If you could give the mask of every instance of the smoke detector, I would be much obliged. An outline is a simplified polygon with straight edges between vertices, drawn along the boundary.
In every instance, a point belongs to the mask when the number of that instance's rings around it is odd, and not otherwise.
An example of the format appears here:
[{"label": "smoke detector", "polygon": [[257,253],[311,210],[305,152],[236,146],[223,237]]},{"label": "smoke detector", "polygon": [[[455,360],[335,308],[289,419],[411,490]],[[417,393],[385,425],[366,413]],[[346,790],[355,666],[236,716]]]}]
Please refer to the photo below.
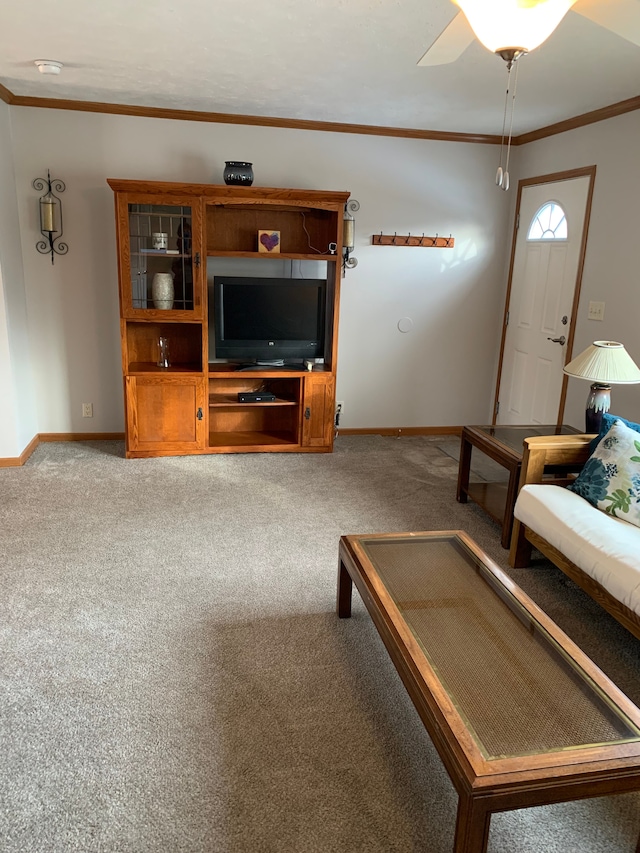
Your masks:
[{"label": "smoke detector", "polygon": [[34,63],[38,68],[39,72],[43,74],[48,74],[59,75],[64,63],[51,60],[35,60]]}]

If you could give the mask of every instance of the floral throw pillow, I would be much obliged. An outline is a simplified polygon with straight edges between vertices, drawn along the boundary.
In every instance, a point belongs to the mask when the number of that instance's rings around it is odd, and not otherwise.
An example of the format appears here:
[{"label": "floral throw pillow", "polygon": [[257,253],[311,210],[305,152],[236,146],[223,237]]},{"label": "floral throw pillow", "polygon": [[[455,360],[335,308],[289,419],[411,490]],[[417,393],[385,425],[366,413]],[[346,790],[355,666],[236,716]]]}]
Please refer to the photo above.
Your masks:
[{"label": "floral throw pillow", "polygon": [[590,452],[592,453],[613,425],[616,420],[620,420],[627,426],[640,433],[640,425],[624,418],[614,415],[608,412],[603,412],[599,434],[594,438],[590,444]]},{"label": "floral throw pillow", "polygon": [[569,488],[598,508],[608,513],[640,527],[640,433],[630,428],[621,420],[616,420],[600,442],[575,481]]}]

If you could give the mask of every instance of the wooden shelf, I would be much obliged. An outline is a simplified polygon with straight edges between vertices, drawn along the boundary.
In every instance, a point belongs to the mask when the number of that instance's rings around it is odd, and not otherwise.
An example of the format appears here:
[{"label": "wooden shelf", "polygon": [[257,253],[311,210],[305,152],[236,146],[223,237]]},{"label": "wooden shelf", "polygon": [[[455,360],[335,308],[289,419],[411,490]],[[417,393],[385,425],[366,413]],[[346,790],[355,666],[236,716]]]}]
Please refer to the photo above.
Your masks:
[{"label": "wooden shelf", "polygon": [[153,373],[159,375],[181,373],[203,373],[200,367],[197,363],[183,364],[173,364],[167,368],[162,368],[151,362],[135,362],[129,365],[128,374],[146,374]]},{"label": "wooden shelf", "polygon": [[209,434],[209,447],[213,448],[218,447],[232,448],[249,447],[256,448],[261,447],[293,445],[297,445],[295,435],[289,432],[245,431],[235,431],[233,432],[213,432]]},{"label": "wooden shelf", "polygon": [[175,252],[158,251],[150,250],[148,251],[143,251],[137,252],[133,251],[130,253],[132,257],[160,258],[180,259],[178,258],[192,259],[192,255]]},{"label": "wooden shelf", "polygon": [[159,323],[192,324],[201,326],[201,322],[194,307],[187,308],[157,309],[153,307],[143,307],[133,306],[131,310],[127,312],[127,319],[140,323]]},{"label": "wooden shelf", "polygon": [[342,210],[318,207],[314,204],[304,205],[283,206],[270,204],[262,197],[262,203],[239,207],[232,205],[206,205],[205,218],[207,227],[206,242],[206,254],[210,256],[235,257],[242,258],[277,257],[273,254],[258,252],[258,235],[261,230],[280,231],[280,251],[277,255],[282,258],[307,260],[316,259],[337,261],[340,252],[333,255],[329,252],[330,243],[334,243],[339,251],[339,228],[342,218]]},{"label": "wooden shelf", "polygon": [[208,367],[209,377],[222,377],[226,379],[261,379],[265,378],[274,379],[280,379],[299,378],[306,375],[311,372],[315,373],[320,372],[328,372],[328,367],[320,371],[308,371],[304,369],[296,370],[285,370],[274,368],[265,367],[259,370],[242,370],[237,364],[229,363],[213,363],[209,362]]},{"label": "wooden shelf", "polygon": [[319,260],[336,262],[338,257],[337,254],[303,253],[290,253],[286,252],[274,253],[251,251],[233,251],[209,249],[207,253],[207,257],[224,257],[247,258],[273,259]]},{"label": "wooden shelf", "polygon": [[[131,210],[130,215],[132,217],[146,218],[153,217],[167,219],[175,219],[180,220],[185,218],[185,214],[182,212],[169,212],[165,210],[166,205],[162,205],[160,209],[156,209],[144,211]],[[171,202],[170,206],[175,206],[175,202]],[[181,206],[188,207],[189,204]]]}]

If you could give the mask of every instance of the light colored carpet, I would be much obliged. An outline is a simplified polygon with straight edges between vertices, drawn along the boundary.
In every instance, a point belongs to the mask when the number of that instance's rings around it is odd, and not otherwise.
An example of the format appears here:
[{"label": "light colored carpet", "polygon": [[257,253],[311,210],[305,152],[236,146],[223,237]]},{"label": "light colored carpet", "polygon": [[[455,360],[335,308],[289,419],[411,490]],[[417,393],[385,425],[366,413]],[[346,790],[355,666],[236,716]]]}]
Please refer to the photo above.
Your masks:
[{"label": "light colored carpet", "polygon": [[[455,503],[457,462],[429,438],[339,437],[332,455],[272,454],[125,460],[120,442],[42,444],[23,468],[0,470],[0,849],[5,853],[253,853],[451,853],[457,797],[360,599],[354,594],[354,618],[339,621],[334,613],[338,538],[344,533],[464,528],[506,569],[497,526],[475,506]],[[623,795],[494,816],[489,853],[632,853],[640,828],[640,795]],[[636,702],[640,702],[640,644],[550,564],[538,559],[535,569],[511,572],[515,578]]]}]

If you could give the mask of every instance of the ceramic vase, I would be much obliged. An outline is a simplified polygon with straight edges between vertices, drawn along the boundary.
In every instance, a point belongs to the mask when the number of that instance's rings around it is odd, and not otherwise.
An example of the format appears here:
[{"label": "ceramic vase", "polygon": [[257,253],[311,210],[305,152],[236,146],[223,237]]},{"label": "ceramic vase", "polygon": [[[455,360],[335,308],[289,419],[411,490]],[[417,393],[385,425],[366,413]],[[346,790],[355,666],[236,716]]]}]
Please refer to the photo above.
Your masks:
[{"label": "ceramic vase", "polygon": [[166,272],[155,273],[152,282],[152,295],[153,303],[155,308],[169,310],[173,308],[174,296],[173,274]]},{"label": "ceramic vase", "polygon": [[235,161],[226,161],[223,175],[226,185],[243,185],[250,186],[253,182],[253,177],[252,163]]}]

